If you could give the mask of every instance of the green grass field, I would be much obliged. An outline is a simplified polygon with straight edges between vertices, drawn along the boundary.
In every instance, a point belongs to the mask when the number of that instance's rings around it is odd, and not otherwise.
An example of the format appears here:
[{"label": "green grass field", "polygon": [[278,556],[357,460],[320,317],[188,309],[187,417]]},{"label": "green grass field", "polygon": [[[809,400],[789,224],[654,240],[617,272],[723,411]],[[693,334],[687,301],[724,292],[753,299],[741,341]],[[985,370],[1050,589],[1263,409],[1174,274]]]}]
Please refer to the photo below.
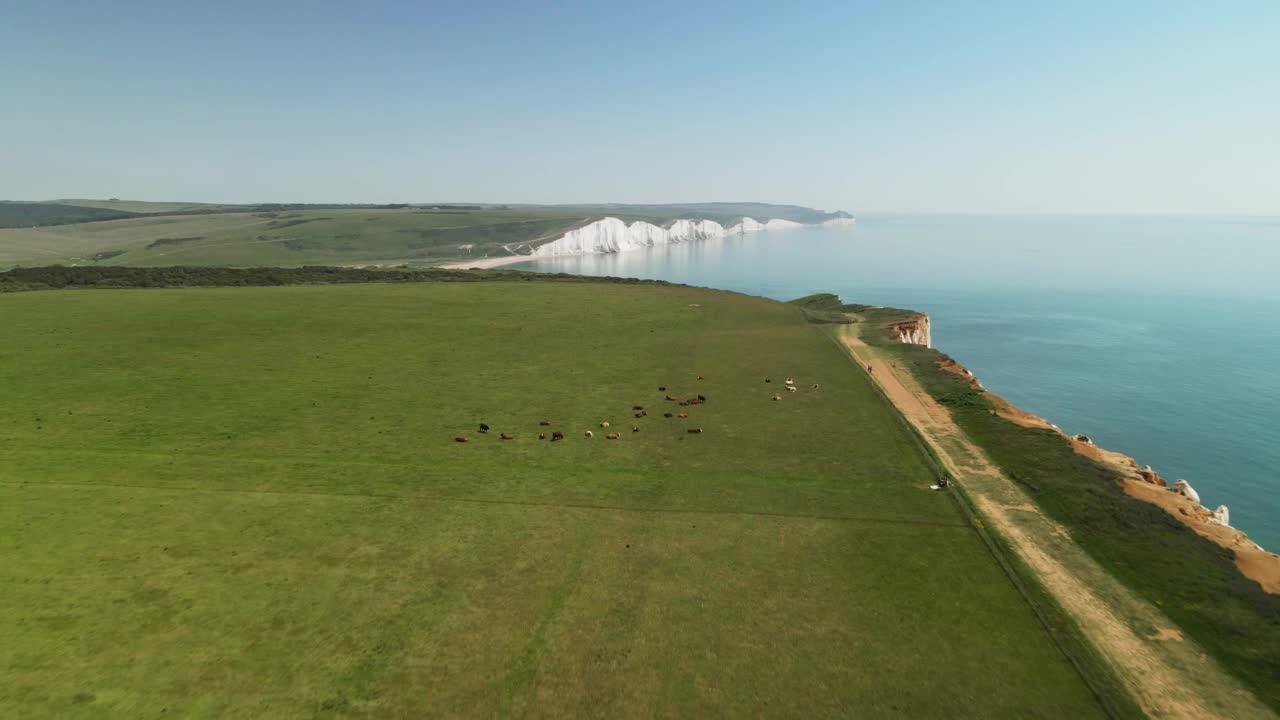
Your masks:
[{"label": "green grass field", "polygon": [[[927,490],[932,478],[913,441],[852,362],[794,307],[739,295],[682,287],[535,282],[204,289],[48,291],[0,295],[0,388],[0,717],[744,717],[1098,717],[1099,708],[947,496]],[[680,396],[707,395],[688,420],[666,419],[661,384]],[[535,439],[544,418],[569,437],[554,443]],[[786,375],[796,376],[802,391],[771,400]],[[607,442],[597,424],[606,419],[623,437]],[[649,407],[650,417],[633,420],[632,404]]]},{"label": "green grass field", "polygon": [[74,264],[79,265],[104,264],[140,266],[190,265],[237,266],[277,266],[430,263],[453,258],[509,254],[502,246],[555,237],[584,221],[584,216],[557,211],[529,210],[432,211],[408,208],[399,210],[343,209],[161,216],[32,228],[0,229],[0,268],[22,265]]}]

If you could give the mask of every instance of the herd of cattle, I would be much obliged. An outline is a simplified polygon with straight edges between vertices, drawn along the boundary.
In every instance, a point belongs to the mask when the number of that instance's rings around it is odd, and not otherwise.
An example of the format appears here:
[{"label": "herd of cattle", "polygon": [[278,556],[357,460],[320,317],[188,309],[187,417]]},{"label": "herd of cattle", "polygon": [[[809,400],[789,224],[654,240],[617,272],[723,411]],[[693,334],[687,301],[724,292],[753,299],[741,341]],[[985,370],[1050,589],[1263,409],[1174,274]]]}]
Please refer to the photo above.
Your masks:
[{"label": "herd of cattle", "polygon": [[[664,393],[664,401],[675,402],[682,407],[701,405],[707,402],[707,398],[701,394],[682,400],[669,393],[667,386],[658,386],[658,392]],[[555,430],[550,432],[539,432],[538,440],[564,441],[566,435],[561,431]],[[648,412],[642,405],[632,405],[632,411],[636,419],[648,417]],[[690,415],[689,411],[663,412],[665,418],[674,418],[687,419]],[[787,391],[793,392],[797,390],[793,378],[789,377],[783,382]],[[491,428],[487,423],[479,423],[478,432],[485,435]],[[515,440],[515,434],[504,432],[499,434],[500,440]],[[687,434],[702,434],[704,430],[700,427],[687,428]],[[621,439],[618,432],[610,432],[605,435],[605,439],[614,440]],[[465,443],[470,440],[467,436],[461,435],[454,438],[456,443]],[[538,426],[548,428],[553,425],[550,421],[542,420]],[[587,429],[584,434],[584,438],[594,438],[595,432]],[[599,428],[610,429],[609,421],[602,421]],[[639,433],[642,427],[635,424],[632,428],[632,433]],[[775,393],[771,398],[775,401],[781,400],[781,396]],[[814,384],[812,389],[818,389],[820,385]],[[766,378],[765,383],[771,383],[772,379]],[[704,376],[698,375],[697,379],[702,380]]]}]

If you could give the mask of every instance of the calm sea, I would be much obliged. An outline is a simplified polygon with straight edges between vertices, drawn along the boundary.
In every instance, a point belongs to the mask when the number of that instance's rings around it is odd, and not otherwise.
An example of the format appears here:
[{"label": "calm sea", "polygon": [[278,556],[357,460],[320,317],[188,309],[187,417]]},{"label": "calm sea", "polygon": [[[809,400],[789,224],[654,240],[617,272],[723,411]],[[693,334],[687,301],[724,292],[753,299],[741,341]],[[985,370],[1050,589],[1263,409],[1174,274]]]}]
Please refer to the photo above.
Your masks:
[{"label": "calm sea", "polygon": [[915,308],[932,316],[934,345],[969,367],[990,390],[1074,433],[1086,433],[1103,446],[1129,454],[1171,479],[1187,478],[1207,506],[1229,505],[1233,524],[1268,549],[1280,549],[1280,281],[1280,218],[1162,218],[1049,216],[870,216],[853,228],[819,228],[757,234],[619,254],[536,261],[512,267],[540,271],[662,279],[786,299],[822,291],[839,293],[846,301]]}]

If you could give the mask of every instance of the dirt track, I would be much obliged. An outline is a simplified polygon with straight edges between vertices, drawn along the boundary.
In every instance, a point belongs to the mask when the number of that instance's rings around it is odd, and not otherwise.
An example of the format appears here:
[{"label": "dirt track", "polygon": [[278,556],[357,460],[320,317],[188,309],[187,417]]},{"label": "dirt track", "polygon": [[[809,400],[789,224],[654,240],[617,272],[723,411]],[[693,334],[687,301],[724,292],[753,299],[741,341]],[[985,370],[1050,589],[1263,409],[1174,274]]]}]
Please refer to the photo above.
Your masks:
[{"label": "dirt track", "polygon": [[871,368],[870,376],[927,441],[974,502],[984,522],[1006,539],[1061,606],[1072,616],[1124,683],[1147,715],[1162,718],[1273,718],[1274,714],[1230,676],[1217,667],[1193,642],[1183,639],[1163,613],[1120,585],[1071,540],[1069,532],[1038,511],[1030,498],[1012,481],[955,425],[948,411],[927,394],[906,369],[901,369],[858,338],[856,324],[838,328],[839,340],[863,368]]}]

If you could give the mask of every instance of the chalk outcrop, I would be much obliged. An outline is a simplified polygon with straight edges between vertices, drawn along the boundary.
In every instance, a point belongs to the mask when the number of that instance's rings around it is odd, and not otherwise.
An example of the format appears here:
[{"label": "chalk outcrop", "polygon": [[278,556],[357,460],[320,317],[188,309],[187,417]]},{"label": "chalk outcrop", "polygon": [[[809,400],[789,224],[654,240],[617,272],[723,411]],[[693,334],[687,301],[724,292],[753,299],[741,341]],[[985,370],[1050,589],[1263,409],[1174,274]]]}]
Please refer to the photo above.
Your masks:
[{"label": "chalk outcrop", "polygon": [[[642,221],[629,224],[615,217],[607,217],[567,232],[559,238],[535,248],[532,256],[554,256],[613,253],[672,244],[725,237],[730,235],[801,228],[811,226],[789,220],[771,219],[763,223],[751,218],[744,217],[737,223],[727,228],[715,221],[680,219],[664,227]],[[825,221],[820,225],[843,226],[855,224],[854,218],[837,217]]]},{"label": "chalk outcrop", "polygon": [[1178,479],[1170,490],[1188,498],[1195,502],[1199,503],[1200,499],[1199,495],[1185,479]]},{"label": "chalk outcrop", "polygon": [[1226,527],[1230,527],[1229,516],[1229,508],[1225,505],[1221,505],[1211,513],[1212,515],[1208,522]]},{"label": "chalk outcrop", "polygon": [[932,348],[929,316],[921,314],[911,319],[889,325],[899,343],[920,345]]}]

